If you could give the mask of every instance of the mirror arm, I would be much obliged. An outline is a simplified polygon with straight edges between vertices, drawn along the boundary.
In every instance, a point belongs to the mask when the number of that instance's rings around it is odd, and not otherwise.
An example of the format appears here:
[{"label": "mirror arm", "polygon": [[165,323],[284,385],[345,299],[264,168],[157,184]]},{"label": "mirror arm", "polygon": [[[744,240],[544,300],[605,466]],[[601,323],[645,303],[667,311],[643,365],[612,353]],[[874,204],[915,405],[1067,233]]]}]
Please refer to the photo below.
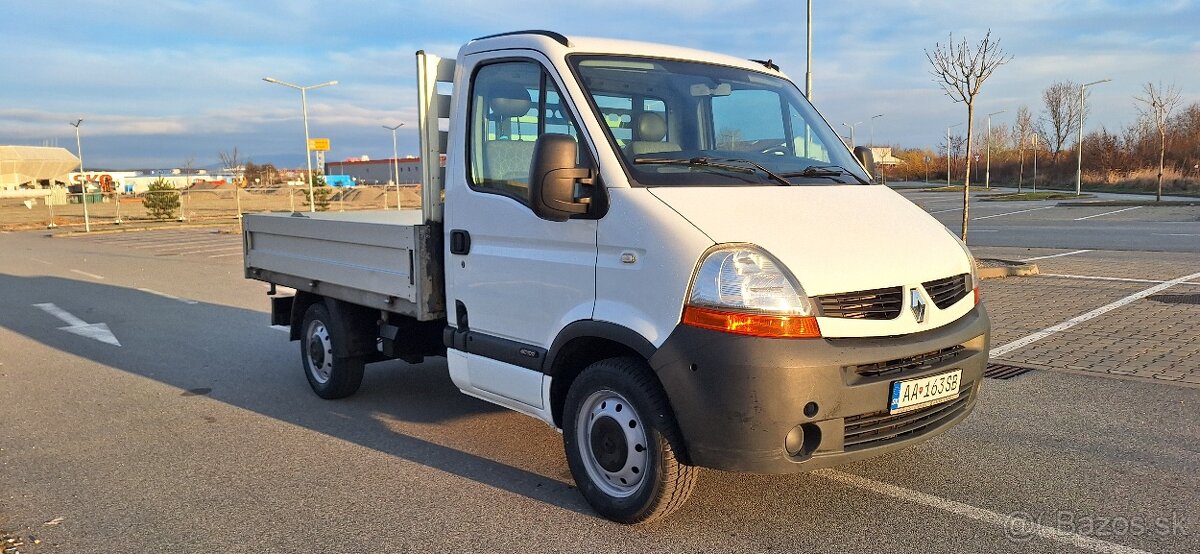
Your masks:
[{"label": "mirror arm", "polygon": [[[583,168],[565,169],[559,169],[546,173],[546,179],[562,177],[572,179],[577,184],[587,186],[592,185],[594,181],[592,169],[584,167]],[[573,200],[578,204],[574,206],[558,203],[556,208],[572,214],[579,214],[586,213],[591,200],[591,196],[582,196],[576,193]]]}]

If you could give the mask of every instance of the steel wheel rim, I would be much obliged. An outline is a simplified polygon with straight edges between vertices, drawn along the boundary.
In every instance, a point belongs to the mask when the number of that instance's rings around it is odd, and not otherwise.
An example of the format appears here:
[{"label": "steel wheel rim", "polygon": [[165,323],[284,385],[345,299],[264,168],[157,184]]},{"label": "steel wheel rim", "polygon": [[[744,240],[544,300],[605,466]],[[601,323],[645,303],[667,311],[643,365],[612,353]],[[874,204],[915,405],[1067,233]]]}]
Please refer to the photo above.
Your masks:
[{"label": "steel wheel rim", "polygon": [[328,330],[321,321],[313,321],[309,326],[306,335],[306,342],[307,346],[305,354],[308,360],[309,372],[313,379],[319,383],[324,384],[330,380],[333,367],[332,345]]},{"label": "steel wheel rim", "polygon": [[608,496],[623,498],[635,494],[644,482],[650,457],[648,441],[643,423],[629,402],[622,395],[610,390],[601,390],[593,393],[583,402],[577,415],[575,430],[577,447],[580,451],[583,464],[591,481]]}]

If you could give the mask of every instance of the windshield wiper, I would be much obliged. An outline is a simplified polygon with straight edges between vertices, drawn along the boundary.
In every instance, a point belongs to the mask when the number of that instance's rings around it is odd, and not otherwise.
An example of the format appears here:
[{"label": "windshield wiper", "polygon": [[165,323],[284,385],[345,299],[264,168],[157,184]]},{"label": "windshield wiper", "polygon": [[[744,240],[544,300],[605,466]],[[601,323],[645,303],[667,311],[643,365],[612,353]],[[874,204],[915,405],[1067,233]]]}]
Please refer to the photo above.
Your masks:
[{"label": "windshield wiper", "polygon": [[[708,167],[742,173],[753,173],[758,170],[783,186],[792,186],[788,180],[757,163],[750,160],[731,158],[713,158],[703,156],[687,159],[657,158],[636,158],[633,163],[640,164],[684,165],[691,167]],[[748,165],[749,167],[732,164],[739,163]],[[733,162],[733,163],[720,163],[722,162]]]},{"label": "windshield wiper", "polygon": [[783,177],[801,177],[818,178],[823,177],[830,178],[840,183],[844,182],[835,178],[845,175],[851,175],[861,182],[861,180],[853,173],[840,166],[834,165],[812,165],[799,172],[795,172],[782,174]]}]

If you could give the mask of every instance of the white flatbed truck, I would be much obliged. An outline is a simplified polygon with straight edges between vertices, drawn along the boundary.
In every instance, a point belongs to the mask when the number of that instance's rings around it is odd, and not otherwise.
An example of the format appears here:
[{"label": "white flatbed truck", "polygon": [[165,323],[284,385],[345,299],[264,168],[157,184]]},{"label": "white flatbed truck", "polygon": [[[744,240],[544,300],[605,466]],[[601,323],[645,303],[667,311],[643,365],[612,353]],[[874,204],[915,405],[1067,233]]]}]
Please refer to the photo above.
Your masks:
[{"label": "white flatbed truck", "polygon": [[272,295],[272,323],[289,326],[312,390],[327,399],[353,395],[371,361],[445,356],[452,381],[464,393],[533,416],[562,431],[570,470],[583,496],[602,516],[625,523],[651,522],[680,508],[695,485],[699,467],[780,474],[841,464],[894,451],[941,434],[973,411],[988,353],[990,325],[979,295],[973,260],[965,245],[933,218],[886,187],[871,184],[869,150],[850,151],[775,64],[668,46],[524,31],[474,39],[452,60],[417,52],[422,172],[421,210],[246,215],[244,222],[245,276],[295,289],[293,296]]}]

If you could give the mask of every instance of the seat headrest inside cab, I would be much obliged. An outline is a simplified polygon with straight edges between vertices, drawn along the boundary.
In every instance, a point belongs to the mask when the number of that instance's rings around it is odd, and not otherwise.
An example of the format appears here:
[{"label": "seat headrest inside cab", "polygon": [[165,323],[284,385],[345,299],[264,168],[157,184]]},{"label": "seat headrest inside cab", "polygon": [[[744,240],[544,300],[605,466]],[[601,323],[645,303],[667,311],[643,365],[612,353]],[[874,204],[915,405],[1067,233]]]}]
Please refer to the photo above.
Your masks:
[{"label": "seat headrest inside cab", "polygon": [[489,106],[493,114],[500,117],[517,117],[524,116],[529,110],[532,103],[528,91],[524,86],[511,82],[497,82],[489,90]]},{"label": "seat headrest inside cab", "polygon": [[659,115],[655,113],[643,113],[638,116],[637,125],[638,136],[636,140],[654,142],[662,141],[667,136],[667,128],[666,121]]}]

